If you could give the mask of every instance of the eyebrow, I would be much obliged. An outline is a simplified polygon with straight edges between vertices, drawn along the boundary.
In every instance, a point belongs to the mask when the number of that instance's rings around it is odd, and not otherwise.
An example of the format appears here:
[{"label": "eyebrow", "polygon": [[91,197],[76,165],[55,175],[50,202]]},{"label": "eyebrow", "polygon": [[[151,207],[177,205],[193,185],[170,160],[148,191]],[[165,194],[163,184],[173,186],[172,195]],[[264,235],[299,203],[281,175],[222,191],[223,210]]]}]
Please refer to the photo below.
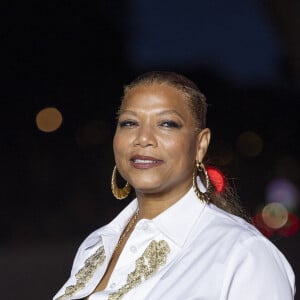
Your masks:
[{"label": "eyebrow", "polygon": [[[169,114],[175,114],[181,118],[183,120],[184,120],[183,116],[178,112],[175,110],[166,110],[162,111],[156,114],[159,116]],[[135,112],[130,110],[122,110],[121,112],[121,109],[118,113],[118,117],[119,116],[122,114],[127,113],[135,116],[139,115]]]},{"label": "eyebrow", "polygon": [[175,110],[167,110],[163,111],[157,114],[158,115],[170,114],[174,114],[178,115],[181,119],[184,119],[182,115],[178,112]]}]

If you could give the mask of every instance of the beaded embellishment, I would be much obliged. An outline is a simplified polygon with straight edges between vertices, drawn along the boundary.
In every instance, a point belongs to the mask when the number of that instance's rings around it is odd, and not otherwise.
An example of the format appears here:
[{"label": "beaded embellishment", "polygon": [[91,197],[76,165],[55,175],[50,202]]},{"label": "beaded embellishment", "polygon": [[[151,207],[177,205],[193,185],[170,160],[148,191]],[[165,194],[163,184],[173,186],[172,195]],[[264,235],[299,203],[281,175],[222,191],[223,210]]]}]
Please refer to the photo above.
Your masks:
[{"label": "beaded embellishment", "polygon": [[66,288],[64,294],[61,296],[55,299],[56,300],[67,300],[77,292],[85,287],[86,283],[90,280],[99,266],[102,265],[105,260],[106,256],[105,255],[104,246],[101,246],[96,252],[85,260],[84,265],[75,275],[76,281],[75,285],[71,285]]},{"label": "beaded embellishment", "polygon": [[153,240],[145,250],[141,257],[138,258],[135,263],[135,270],[128,275],[126,284],[122,286],[119,290],[109,295],[108,300],[116,300],[120,299],[127,293],[132,289],[138,285],[144,280],[148,279],[152,275],[162,266],[166,263],[168,253],[170,252],[170,248],[167,242],[163,240],[158,242]]}]

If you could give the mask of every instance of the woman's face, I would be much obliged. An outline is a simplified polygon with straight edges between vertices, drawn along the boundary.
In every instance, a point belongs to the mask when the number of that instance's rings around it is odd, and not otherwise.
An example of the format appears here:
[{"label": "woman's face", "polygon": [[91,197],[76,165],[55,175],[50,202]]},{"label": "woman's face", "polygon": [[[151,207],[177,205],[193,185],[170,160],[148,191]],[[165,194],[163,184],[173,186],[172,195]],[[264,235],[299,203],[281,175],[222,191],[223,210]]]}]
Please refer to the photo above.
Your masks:
[{"label": "woman's face", "polygon": [[175,88],[166,84],[152,84],[150,85],[140,85],[133,88],[126,94],[121,106],[119,118],[113,144],[116,165],[121,174],[135,189],[137,193],[157,194],[171,191],[180,194],[187,191],[192,186],[192,175],[196,159],[203,160],[209,141],[209,130],[205,129],[200,134],[196,129],[194,120],[187,101],[183,93]]}]

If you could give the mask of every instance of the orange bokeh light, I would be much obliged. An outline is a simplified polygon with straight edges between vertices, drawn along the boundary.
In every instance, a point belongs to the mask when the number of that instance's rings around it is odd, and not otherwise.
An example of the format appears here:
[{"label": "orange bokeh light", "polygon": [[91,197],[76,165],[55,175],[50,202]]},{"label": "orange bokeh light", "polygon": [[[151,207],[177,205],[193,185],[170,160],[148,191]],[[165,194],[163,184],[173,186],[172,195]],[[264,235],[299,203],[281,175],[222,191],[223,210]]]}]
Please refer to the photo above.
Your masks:
[{"label": "orange bokeh light", "polygon": [[44,132],[52,132],[56,130],[61,126],[63,119],[61,112],[56,108],[54,107],[47,107],[38,112],[36,116],[36,122],[38,129]]}]

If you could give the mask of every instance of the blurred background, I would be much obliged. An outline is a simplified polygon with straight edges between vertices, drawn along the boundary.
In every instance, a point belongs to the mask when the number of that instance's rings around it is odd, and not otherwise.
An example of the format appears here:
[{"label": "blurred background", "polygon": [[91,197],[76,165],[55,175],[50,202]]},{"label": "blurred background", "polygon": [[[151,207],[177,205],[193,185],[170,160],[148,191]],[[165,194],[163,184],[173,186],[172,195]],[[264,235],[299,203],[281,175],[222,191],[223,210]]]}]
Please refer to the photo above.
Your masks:
[{"label": "blurred background", "polygon": [[1,294],[6,300],[24,299],[33,300],[50,299],[67,279],[76,250],[85,236],[110,220],[130,202],[115,200],[110,191],[111,172],[113,167],[112,140],[116,122],[115,113],[119,105],[123,87],[139,74],[153,70],[168,70],[181,73],[194,80],[208,98],[208,125],[212,130],[212,140],[209,153],[209,163],[218,166],[238,191],[242,202],[249,212],[258,228],[283,252],[293,267],[297,277],[300,270],[299,253],[299,233],[300,143],[299,139],[300,87],[300,2],[296,0],[287,1],[277,0],[194,0],[180,1],[176,0],[80,1],[13,1],[1,2],[0,22],[1,130],[0,158],[1,162],[0,258]]}]

